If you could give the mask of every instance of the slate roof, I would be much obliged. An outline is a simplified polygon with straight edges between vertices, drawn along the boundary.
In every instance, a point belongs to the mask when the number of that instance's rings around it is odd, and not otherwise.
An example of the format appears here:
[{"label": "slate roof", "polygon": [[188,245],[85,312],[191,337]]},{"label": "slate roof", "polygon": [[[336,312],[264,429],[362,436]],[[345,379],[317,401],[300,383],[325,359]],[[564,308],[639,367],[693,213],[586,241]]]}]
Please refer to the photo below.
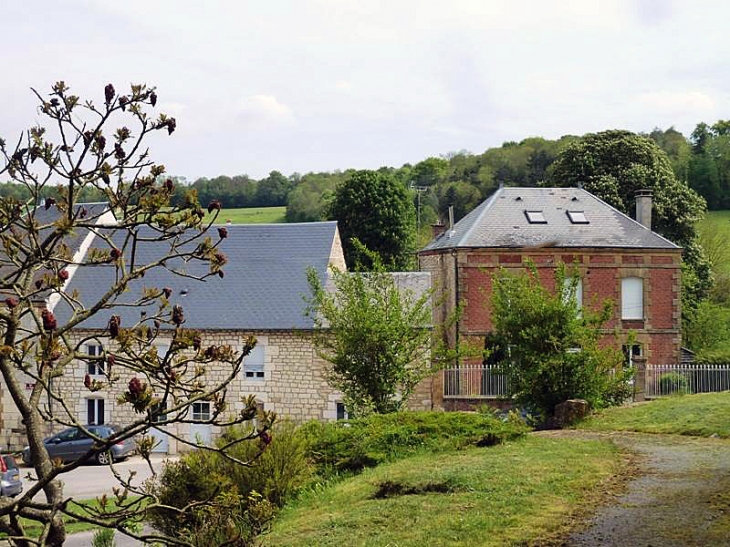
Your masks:
[{"label": "slate roof", "polygon": [[[508,248],[547,247],[642,248],[676,250],[680,247],[655,233],[585,190],[576,188],[539,188],[505,187],[498,190],[458,222],[452,230],[447,230],[424,247],[421,252],[458,248],[504,247]],[[573,224],[567,215],[567,211],[583,211],[588,224]],[[542,211],[546,223],[531,224],[524,211]]]},{"label": "slate roof", "polygon": [[[152,271],[132,284],[117,302],[132,302],[140,295],[143,287],[173,288],[170,304],[182,306],[185,312],[185,327],[193,329],[276,330],[309,329],[313,324],[302,314],[305,306],[302,296],[309,293],[305,270],[311,265],[324,279],[329,262],[337,226],[336,222],[315,222],[310,223],[239,225],[227,225],[228,237],[222,241],[219,249],[228,256],[224,278],[212,277],[203,282],[176,275],[161,268]],[[107,291],[114,279],[115,266],[81,267],[69,281],[66,292],[77,290],[82,302],[95,302]],[[118,307],[111,310],[104,310],[80,324],[78,328],[106,328],[111,314],[122,315],[122,326],[130,326],[140,319],[140,307]],[[163,255],[170,246],[154,242],[139,245],[137,251],[140,263]],[[184,268],[189,274],[200,275],[208,272],[208,266],[200,262],[176,263],[171,262],[167,265],[172,268]],[[62,300],[54,311],[60,321],[65,322],[71,311]],[[113,238],[116,245],[125,233],[119,231]],[[218,238],[214,227],[210,235],[215,242]],[[101,242],[95,242],[91,247],[102,247]]]}]

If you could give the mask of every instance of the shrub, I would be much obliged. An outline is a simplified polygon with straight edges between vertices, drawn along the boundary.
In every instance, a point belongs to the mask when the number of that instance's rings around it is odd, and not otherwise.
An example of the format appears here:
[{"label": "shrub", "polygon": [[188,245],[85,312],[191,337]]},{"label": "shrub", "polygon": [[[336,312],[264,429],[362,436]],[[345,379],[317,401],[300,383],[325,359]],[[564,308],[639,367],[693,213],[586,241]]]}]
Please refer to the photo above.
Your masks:
[{"label": "shrub", "polygon": [[95,531],[92,540],[92,547],[115,547],[116,543],[114,537],[115,533],[113,529],[107,528],[102,528]]},{"label": "shrub", "polygon": [[660,394],[664,395],[671,394],[685,394],[689,392],[689,388],[687,378],[681,374],[676,372],[670,372],[660,375],[659,382]]},{"label": "shrub", "polygon": [[471,445],[485,446],[521,436],[529,429],[523,424],[516,421],[503,421],[492,414],[453,412],[403,412],[382,415],[374,414],[367,417],[344,422],[326,423],[310,422],[301,427],[308,439],[308,454],[322,477],[344,472],[354,472],[386,462],[402,458],[420,450],[441,451],[456,449]]},{"label": "shrub", "polygon": [[[280,507],[292,494],[312,476],[312,469],[307,459],[305,439],[290,422],[275,425],[271,431],[272,439],[262,452],[259,443],[243,442],[231,446],[226,452],[238,460],[252,463],[243,466],[224,457],[218,453],[200,450],[183,455],[179,461],[167,463],[152,490],[164,505],[180,508],[194,502],[226,503],[227,521],[220,521],[225,516],[213,514],[204,504],[187,519],[180,519],[177,511],[173,509],[156,508],[149,513],[149,521],[156,528],[172,536],[200,534],[199,545],[216,544],[207,528],[214,528],[224,536],[249,541],[260,531],[273,516],[276,507]],[[251,426],[237,426],[227,430],[217,443],[221,447],[235,440],[248,437],[252,432]],[[233,543],[233,545],[248,545],[248,543]]]}]

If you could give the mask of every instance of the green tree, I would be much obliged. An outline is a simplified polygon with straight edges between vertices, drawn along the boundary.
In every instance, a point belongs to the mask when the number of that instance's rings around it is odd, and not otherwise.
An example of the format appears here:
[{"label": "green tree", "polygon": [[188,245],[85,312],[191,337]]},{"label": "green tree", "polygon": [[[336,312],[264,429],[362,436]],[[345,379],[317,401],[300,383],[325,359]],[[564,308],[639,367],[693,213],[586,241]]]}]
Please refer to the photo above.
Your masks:
[{"label": "green tree", "polygon": [[336,270],[332,272],[332,291],[321,281],[313,270],[308,271],[307,276],[312,294],[307,300],[307,314],[315,322],[314,340],[318,355],[332,365],[328,373],[328,382],[344,394],[346,407],[351,414],[358,415],[373,411],[379,413],[395,412],[403,408],[410,394],[420,381],[435,372],[431,357],[431,290],[419,296],[406,289],[400,289],[393,275],[384,271],[375,257],[376,271],[365,273],[352,273]]},{"label": "green tree", "polygon": [[397,182],[390,173],[363,170],[352,173],[343,183],[338,186],[328,212],[328,219],[337,220],[347,263],[350,268],[357,266],[367,269],[372,267],[372,262],[367,255],[358,252],[353,240],[357,239],[368,249],[375,252],[386,267],[393,270],[407,270],[413,266],[415,257],[416,215],[414,204],[406,187]]},{"label": "green tree", "polygon": [[705,200],[686,184],[676,178],[666,154],[649,138],[619,129],[593,134],[587,134],[561,152],[552,167],[552,185],[569,187],[580,185],[629,216],[635,216],[634,201],[635,192],[640,189],[651,189],[653,193],[653,203],[652,226],[654,230],[684,248],[683,256],[689,275],[683,276],[683,311],[690,312],[708,293],[712,285],[711,271],[697,238],[696,224],[705,214]]},{"label": "green tree", "polygon": [[630,395],[627,381],[630,373],[621,371],[622,356],[614,349],[600,347],[601,328],[611,316],[612,304],[607,301],[598,311],[588,308],[578,309],[576,301],[577,276],[573,276],[571,282],[566,283],[566,270],[563,266],[556,269],[555,285],[558,289],[553,294],[541,284],[537,270],[533,266],[525,273],[515,274],[500,270],[495,277],[492,298],[492,317],[494,331],[491,337],[492,347],[505,348],[499,363],[507,375],[510,394],[521,404],[539,413],[544,417],[552,416],[556,405],[572,398],[584,398],[595,408],[620,403]]},{"label": "green tree", "polygon": [[443,180],[447,172],[449,162],[442,158],[430,157],[420,162],[414,166],[410,174],[411,178],[410,182],[416,186],[431,186]]},{"label": "green tree", "polygon": [[[65,82],[57,82],[48,95],[36,92],[39,122],[10,147],[0,138],[0,174],[23,186],[27,200],[7,197],[0,200],[0,289],[4,299],[0,314],[0,374],[5,404],[14,404],[21,417],[36,480],[27,484],[27,491],[15,498],[0,497],[0,531],[12,537],[11,544],[22,547],[34,545],[62,546],[66,538],[64,518],[81,511],[64,492],[62,476],[82,464],[85,458],[65,463],[51,460],[43,441],[49,425],[77,428],[95,441],[87,456],[93,458],[106,453],[114,443],[137,437],[140,454],[148,460],[153,438],[146,436],[152,426],[176,429],[178,423],[199,423],[189,412],[198,401],[212,401],[214,409],[209,424],[223,426],[249,421],[257,414],[254,398],[245,399],[241,413],[227,413],[226,387],[240,375],[243,359],[253,346],[253,339],[240,353],[227,346],[205,346],[200,334],[181,327],[196,310],[169,305],[169,290],[155,285],[155,281],[176,273],[172,263],[203,266],[179,273],[191,282],[221,278],[226,258],[217,247],[224,236],[214,241],[206,232],[210,226],[194,192],[188,192],[182,205],[173,206],[174,182],[162,176],[165,169],[150,160],[145,144],[149,135],[175,132],[177,120],[156,111],[156,89],[137,84],[120,94],[108,83],[99,102],[85,101],[72,94]],[[122,392],[117,402],[128,407],[134,417],[107,440],[94,435],[81,420],[72,401],[54,379],[75,377],[80,364],[104,368],[103,379],[80,378],[79,385],[90,393],[106,388]],[[103,527],[117,528],[139,539],[149,539],[151,534],[124,528],[160,504],[142,485],[119,475],[121,486],[113,496],[118,508],[105,505],[82,512],[81,520]],[[99,272],[101,268],[113,270],[114,278],[104,295],[90,302],[84,295],[63,291],[71,271]],[[103,194],[115,219],[99,229],[102,211],[81,205],[80,198],[92,194]],[[110,314],[107,328],[97,338],[77,335],[85,320],[99,313]],[[94,246],[80,258],[67,245],[75,236],[95,232]],[[150,310],[133,323],[122,326],[115,310],[133,305]],[[272,415],[260,415],[258,429],[251,428],[251,439],[258,439],[269,427]],[[89,354],[89,341],[105,341],[104,354]],[[155,541],[180,545],[180,538],[155,535]],[[169,350],[159,356],[155,342],[169,341]],[[40,539],[27,528],[29,520],[43,530]],[[213,378],[204,370],[214,363],[221,374]],[[154,245],[158,253],[135,252],[143,245]],[[56,315],[55,301],[68,312]],[[216,201],[208,209],[221,209]],[[44,197],[53,189],[55,197]]]}]

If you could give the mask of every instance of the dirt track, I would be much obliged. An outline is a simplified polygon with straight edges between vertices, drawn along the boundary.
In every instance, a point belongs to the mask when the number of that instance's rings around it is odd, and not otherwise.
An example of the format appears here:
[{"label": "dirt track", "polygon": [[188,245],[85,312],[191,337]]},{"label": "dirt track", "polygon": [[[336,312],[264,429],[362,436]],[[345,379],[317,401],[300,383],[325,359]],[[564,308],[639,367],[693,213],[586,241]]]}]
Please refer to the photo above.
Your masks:
[{"label": "dirt track", "polygon": [[730,546],[730,441],[666,435],[652,435],[625,433],[595,433],[580,431],[541,432],[541,435],[607,439],[638,455],[639,471],[628,483],[625,493],[599,509],[587,522],[566,539],[563,545],[567,547],[608,546],[625,547]]}]

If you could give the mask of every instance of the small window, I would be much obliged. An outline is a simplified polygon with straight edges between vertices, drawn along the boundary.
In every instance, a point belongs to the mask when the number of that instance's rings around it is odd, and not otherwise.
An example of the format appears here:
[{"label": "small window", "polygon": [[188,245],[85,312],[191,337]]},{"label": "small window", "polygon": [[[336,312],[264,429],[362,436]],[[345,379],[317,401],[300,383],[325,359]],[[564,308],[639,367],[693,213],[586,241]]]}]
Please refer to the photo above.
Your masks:
[{"label": "small window", "polygon": [[524,212],[530,224],[547,224],[547,220],[545,218],[542,210],[525,210]]},{"label": "small window", "polygon": [[87,399],[87,423],[90,425],[99,425],[105,423],[104,414],[104,399]]},{"label": "small window", "polygon": [[338,421],[341,420],[347,420],[348,418],[348,414],[345,407],[344,403],[340,402],[336,402],[336,418]]},{"label": "small window", "polygon": [[150,410],[151,420],[154,423],[159,423],[163,422],[167,420],[167,402],[165,401],[156,404],[152,406]]},{"label": "small window", "polygon": [[86,353],[91,357],[87,364],[87,373],[92,376],[99,375],[99,376],[104,374],[103,347],[97,344],[90,344],[86,346]]},{"label": "small window", "polygon": [[566,211],[567,214],[572,224],[589,224],[589,222],[585,215],[584,211]]},{"label": "small window", "polygon": [[[583,298],[583,288],[582,279],[578,278],[576,281],[575,296],[576,306],[579,310],[582,308]],[[568,297],[570,288],[574,280],[574,277],[566,277],[564,280],[564,290],[563,294],[566,301]]]},{"label": "small window", "polygon": [[244,375],[247,380],[263,380],[265,376],[264,372],[265,352],[265,345],[257,344],[248,356],[245,357],[243,365]]},{"label": "small window", "polygon": [[643,279],[638,277],[630,277],[621,279],[621,318],[625,320],[641,320],[644,318],[643,313]]},{"label": "small window", "polygon": [[207,421],[211,419],[210,402],[196,402],[192,404],[192,420],[197,421]]},{"label": "small window", "polygon": [[633,344],[631,345],[625,344],[622,346],[622,350],[624,357],[624,362],[623,364],[624,368],[629,368],[633,367],[635,359],[642,357],[642,346],[639,344]]}]

